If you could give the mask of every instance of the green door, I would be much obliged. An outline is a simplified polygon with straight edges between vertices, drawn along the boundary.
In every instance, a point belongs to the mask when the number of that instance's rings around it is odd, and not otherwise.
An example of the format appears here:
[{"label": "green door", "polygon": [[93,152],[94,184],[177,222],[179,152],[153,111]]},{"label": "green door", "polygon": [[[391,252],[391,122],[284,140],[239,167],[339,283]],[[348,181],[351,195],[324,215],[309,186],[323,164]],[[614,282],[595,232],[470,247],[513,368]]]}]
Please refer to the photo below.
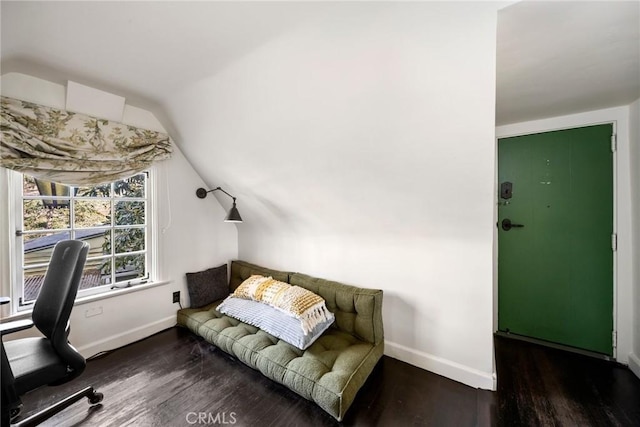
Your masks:
[{"label": "green door", "polygon": [[612,125],[608,124],[501,139],[498,141],[499,195],[498,222],[498,266],[499,330],[605,354],[612,355],[613,306],[613,259],[612,244],[613,222],[613,158],[611,150]]}]

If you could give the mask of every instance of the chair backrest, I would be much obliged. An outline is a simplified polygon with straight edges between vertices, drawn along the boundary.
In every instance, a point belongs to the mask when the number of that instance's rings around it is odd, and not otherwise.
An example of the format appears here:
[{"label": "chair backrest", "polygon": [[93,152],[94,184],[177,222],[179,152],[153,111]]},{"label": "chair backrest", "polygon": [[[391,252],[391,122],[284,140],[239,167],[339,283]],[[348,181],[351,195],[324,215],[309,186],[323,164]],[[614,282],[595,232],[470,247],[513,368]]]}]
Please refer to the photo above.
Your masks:
[{"label": "chair backrest", "polygon": [[57,243],[54,248],[42,287],[33,308],[32,319],[35,325],[51,342],[54,348],[59,352],[66,352],[68,346],[67,339],[68,333],[67,328],[70,316],[81,280],[85,263],[89,248],[89,244],[78,240],[65,240]]}]

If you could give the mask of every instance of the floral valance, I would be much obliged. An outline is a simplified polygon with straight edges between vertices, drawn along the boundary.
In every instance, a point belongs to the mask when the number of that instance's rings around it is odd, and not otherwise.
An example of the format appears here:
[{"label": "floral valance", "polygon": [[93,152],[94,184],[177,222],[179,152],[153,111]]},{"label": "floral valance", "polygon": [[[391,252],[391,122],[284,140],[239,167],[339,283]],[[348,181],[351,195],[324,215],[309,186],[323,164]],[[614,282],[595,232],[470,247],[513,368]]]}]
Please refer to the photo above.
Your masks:
[{"label": "floral valance", "polygon": [[74,185],[84,185],[106,183],[134,175],[148,168],[152,163],[170,158],[172,150],[170,137],[164,133],[142,129],[104,119],[100,119],[77,113],[52,108],[2,96],[1,101],[1,115],[0,166],[26,173],[45,180]]}]

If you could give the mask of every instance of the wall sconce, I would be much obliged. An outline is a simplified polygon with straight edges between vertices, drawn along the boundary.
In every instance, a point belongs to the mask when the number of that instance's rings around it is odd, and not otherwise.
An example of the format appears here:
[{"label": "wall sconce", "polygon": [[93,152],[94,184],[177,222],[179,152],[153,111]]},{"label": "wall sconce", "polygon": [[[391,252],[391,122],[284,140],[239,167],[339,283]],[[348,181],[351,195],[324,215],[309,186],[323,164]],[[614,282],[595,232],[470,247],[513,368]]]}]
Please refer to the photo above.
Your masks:
[{"label": "wall sconce", "polygon": [[222,192],[233,199],[233,204],[227,215],[224,220],[225,222],[242,223],[243,221],[236,206],[236,198],[224,190],[220,187],[218,187],[208,191],[203,188],[198,188],[196,192],[196,196],[202,199],[206,197],[208,193],[218,191],[218,190]]}]

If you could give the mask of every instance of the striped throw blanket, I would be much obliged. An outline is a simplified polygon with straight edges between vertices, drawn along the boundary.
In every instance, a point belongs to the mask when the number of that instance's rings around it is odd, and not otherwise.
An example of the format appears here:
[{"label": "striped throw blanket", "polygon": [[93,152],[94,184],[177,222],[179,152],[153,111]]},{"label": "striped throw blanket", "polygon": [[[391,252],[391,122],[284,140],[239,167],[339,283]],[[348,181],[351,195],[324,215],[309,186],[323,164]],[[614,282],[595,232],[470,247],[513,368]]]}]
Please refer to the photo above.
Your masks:
[{"label": "striped throw blanket", "polygon": [[275,280],[270,277],[266,277],[257,275],[253,275],[244,281],[235,291],[233,295],[238,298],[249,299],[267,304],[287,314],[300,320],[302,329],[305,335],[306,335],[320,323],[326,321],[331,317],[330,313],[326,307],[324,299],[318,295],[306,289]]}]

